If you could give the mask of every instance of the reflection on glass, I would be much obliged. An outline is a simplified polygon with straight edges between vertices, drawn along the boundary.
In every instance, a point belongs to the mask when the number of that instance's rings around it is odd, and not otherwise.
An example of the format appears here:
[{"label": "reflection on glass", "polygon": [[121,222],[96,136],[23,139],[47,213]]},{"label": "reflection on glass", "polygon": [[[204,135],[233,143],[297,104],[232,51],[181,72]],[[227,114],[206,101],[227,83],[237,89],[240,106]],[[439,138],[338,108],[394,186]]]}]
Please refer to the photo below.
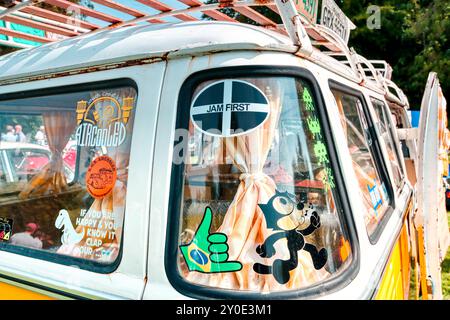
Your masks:
[{"label": "reflection on glass", "polygon": [[[348,236],[336,208],[334,177],[312,89],[305,81],[289,78],[240,78],[239,80],[253,85],[261,90],[269,102],[270,114],[266,121],[255,129],[235,137],[212,136],[201,132],[189,121],[189,148],[186,158],[179,244],[182,249],[179,253],[179,272],[189,282],[209,287],[252,292],[266,292],[294,290],[308,287],[324,281],[343,270],[351,260],[351,251]],[[226,235],[226,246],[220,247],[227,252],[215,256],[219,247],[212,241],[221,237],[214,234],[214,239],[202,239],[198,232],[205,222],[207,208],[211,208],[212,216],[209,233]],[[215,81],[201,83],[194,96]],[[243,267],[237,271],[236,263]],[[216,272],[222,266],[224,271]]]}]

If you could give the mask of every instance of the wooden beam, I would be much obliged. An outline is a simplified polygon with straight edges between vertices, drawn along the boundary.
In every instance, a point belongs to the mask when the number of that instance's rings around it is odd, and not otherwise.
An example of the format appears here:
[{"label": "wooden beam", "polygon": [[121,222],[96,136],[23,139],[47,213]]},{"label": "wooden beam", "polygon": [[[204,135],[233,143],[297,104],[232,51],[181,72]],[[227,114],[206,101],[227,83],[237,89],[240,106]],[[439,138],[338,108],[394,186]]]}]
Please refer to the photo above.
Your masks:
[{"label": "wooden beam", "polygon": [[95,24],[70,17],[44,9],[36,7],[27,7],[20,10],[20,11],[28,14],[32,14],[44,18],[67,24],[70,18],[71,24],[76,24],[82,28],[91,30],[100,28]]},{"label": "wooden beam", "polygon": [[270,4],[265,6],[267,7],[279,15],[280,14],[278,8],[275,4]]},{"label": "wooden beam", "polygon": [[[216,20],[220,21],[237,22],[236,20],[221,12],[216,10],[204,10],[206,11],[201,11],[201,12],[210,17]],[[201,1],[197,0],[177,0],[180,2],[190,7],[196,7],[204,5]]]},{"label": "wooden beam", "polygon": [[164,12],[172,11],[173,9],[169,6],[159,1],[155,0],[137,0],[137,1],[154,9],[159,11]]},{"label": "wooden beam", "polygon": [[232,7],[232,9],[238,12],[252,20],[263,26],[276,26],[276,23],[253,9],[249,7]]},{"label": "wooden beam", "polygon": [[42,30],[70,37],[80,35],[78,34],[80,33],[69,30],[54,26],[44,23],[33,20],[28,19],[12,15],[10,16],[5,16],[2,20],[18,24],[23,25]]},{"label": "wooden beam", "polygon": [[4,28],[0,26],[0,34],[6,35],[12,37],[19,38],[31,41],[42,43],[47,43],[54,42],[54,40],[44,37],[35,36],[30,34],[25,33]]},{"label": "wooden beam", "polygon": [[[167,5],[159,1],[155,0],[137,0],[137,1],[154,9],[163,12],[169,12],[173,10],[175,10],[174,9]],[[176,14],[172,16],[182,21],[198,21],[197,19],[187,14]]]},{"label": "wooden beam", "polygon": [[122,19],[97,11],[93,10],[77,4],[64,0],[44,0],[45,3],[56,6],[63,9],[73,8],[74,9],[79,10],[80,13],[90,17],[94,18],[114,24],[114,23],[118,23],[123,21]]},{"label": "wooden beam", "polygon": [[0,19],[6,16],[18,11],[23,8],[30,6],[31,6],[35,3],[38,3],[43,1],[41,0],[24,0],[26,1],[18,2],[14,2],[14,6],[12,6],[0,13]]}]

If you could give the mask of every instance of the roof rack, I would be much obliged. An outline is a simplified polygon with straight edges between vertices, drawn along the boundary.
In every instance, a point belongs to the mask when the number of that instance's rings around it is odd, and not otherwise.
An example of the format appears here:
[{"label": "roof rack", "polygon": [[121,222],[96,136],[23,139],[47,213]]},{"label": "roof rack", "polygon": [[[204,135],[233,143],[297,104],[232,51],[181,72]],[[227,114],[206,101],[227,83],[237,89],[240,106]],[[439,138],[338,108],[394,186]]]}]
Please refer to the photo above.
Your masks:
[{"label": "roof rack", "polygon": [[[0,39],[0,44],[24,48],[90,33],[97,33],[105,30],[139,24],[159,24],[171,21],[197,21],[201,19],[200,13],[212,20],[234,22],[239,22],[231,15],[225,14],[221,9],[230,8],[249,19],[252,23],[287,35],[298,48],[298,54],[330,70],[350,79],[384,91],[388,97],[405,105],[407,100],[402,91],[391,81],[392,69],[387,62],[380,60],[367,60],[348,47],[347,43],[350,31],[354,26],[335,4],[333,0],[322,0],[322,12],[326,6],[331,6],[330,11],[338,12],[340,18],[344,17],[348,30],[347,35],[338,34],[326,25],[327,19],[321,18],[321,24],[316,24],[317,8],[305,8],[304,2],[291,0],[219,0],[215,3],[208,4],[200,0],[177,0],[182,9],[175,8],[159,0],[131,0],[127,6],[112,0],[90,0],[95,4],[111,9],[116,15],[87,7],[64,0],[11,0],[12,4],[9,8],[0,8],[0,20],[4,21],[0,28],[0,32],[7,40]],[[255,7],[265,7],[281,17],[282,25],[277,23],[278,19],[271,19],[261,14]],[[58,13],[43,8],[42,4],[55,6],[66,14]],[[39,33],[29,32],[26,28],[42,31]],[[26,26],[24,28],[11,28],[12,25]],[[139,3],[140,10],[133,5]],[[128,15],[131,19],[123,19]]]},{"label": "roof rack", "polygon": [[392,80],[388,79],[384,79],[385,96],[387,100],[388,100],[408,109],[409,109],[409,103],[408,99],[404,93]]},{"label": "roof rack", "polygon": [[391,66],[386,61],[382,60],[369,60],[369,61],[374,67],[382,76],[382,77],[386,79],[391,80],[393,70]]}]

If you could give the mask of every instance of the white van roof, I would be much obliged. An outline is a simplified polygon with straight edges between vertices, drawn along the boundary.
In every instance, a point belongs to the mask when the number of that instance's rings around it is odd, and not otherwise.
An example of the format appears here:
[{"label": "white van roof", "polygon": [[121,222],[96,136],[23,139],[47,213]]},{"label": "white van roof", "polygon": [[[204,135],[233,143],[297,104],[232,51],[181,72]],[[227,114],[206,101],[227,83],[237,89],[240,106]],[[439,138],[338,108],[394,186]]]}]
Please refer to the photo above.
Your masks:
[{"label": "white van roof", "polygon": [[205,21],[156,25],[135,26],[109,30],[68,39],[34,48],[22,50],[0,57],[0,82],[11,79],[29,77],[44,74],[63,72],[67,70],[75,70],[87,67],[112,64],[133,60],[150,59],[163,59],[169,55],[200,54],[206,52],[215,52],[241,49],[258,50],[273,50],[291,52],[296,52],[297,48],[288,37],[273,31],[245,24],[229,22]]}]

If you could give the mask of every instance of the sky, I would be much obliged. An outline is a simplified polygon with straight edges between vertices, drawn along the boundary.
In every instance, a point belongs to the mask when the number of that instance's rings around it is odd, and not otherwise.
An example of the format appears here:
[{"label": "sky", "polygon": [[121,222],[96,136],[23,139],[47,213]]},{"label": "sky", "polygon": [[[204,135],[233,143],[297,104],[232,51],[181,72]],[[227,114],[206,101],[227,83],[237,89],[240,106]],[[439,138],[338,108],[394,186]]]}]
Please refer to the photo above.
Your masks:
[{"label": "sky", "polygon": [[[117,2],[128,7],[138,10],[144,13],[153,14],[159,13],[160,12],[150,7],[140,3],[134,0],[114,0]],[[94,10],[102,12],[115,17],[120,18],[124,20],[130,20],[134,18],[133,16],[129,15],[113,9],[107,7],[94,2],[91,3],[94,5]],[[175,9],[180,9],[187,8],[187,6],[180,2],[176,0],[159,0],[169,6]],[[87,17],[86,20],[89,22],[94,23],[102,27],[107,26],[108,23],[91,17]],[[174,18],[168,17],[168,18],[163,19],[169,22],[177,22],[181,20]],[[197,12],[190,15],[199,18],[202,16],[201,12]]]}]

